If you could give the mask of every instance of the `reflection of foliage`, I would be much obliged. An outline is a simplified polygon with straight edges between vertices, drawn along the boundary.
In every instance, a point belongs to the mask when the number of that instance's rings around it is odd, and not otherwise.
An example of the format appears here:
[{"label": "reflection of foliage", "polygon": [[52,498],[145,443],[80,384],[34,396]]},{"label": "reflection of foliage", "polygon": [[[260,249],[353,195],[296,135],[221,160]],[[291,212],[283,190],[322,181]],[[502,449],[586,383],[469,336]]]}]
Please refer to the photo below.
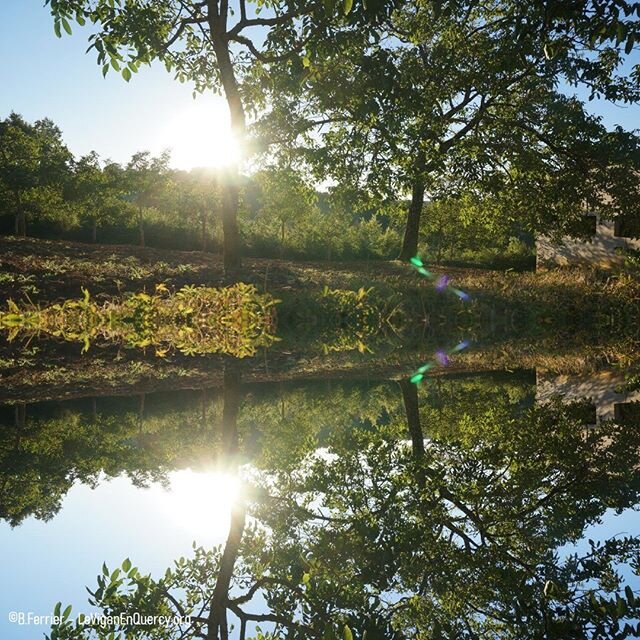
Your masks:
[{"label": "reflection of foliage", "polygon": [[278,324],[288,345],[299,344],[310,350],[321,350],[326,354],[333,352],[359,351],[363,353],[369,350],[369,346],[376,336],[381,336],[383,327],[389,322],[388,302],[368,289],[361,287],[357,290],[325,287],[320,292],[307,292],[303,295],[283,295],[283,301],[278,314]]},{"label": "reflection of foliage", "polygon": [[[640,435],[631,426],[608,424],[587,432],[562,405],[525,408],[522,393],[506,391],[494,408],[447,414],[452,426],[428,432],[426,441],[403,392],[407,418],[388,404],[383,386],[372,405],[340,426],[326,430],[315,423],[321,412],[310,412],[304,444],[294,437],[296,465],[280,465],[282,455],[261,458],[269,469],[253,469],[254,488],[246,493],[254,523],[246,526],[229,566],[229,545],[209,553],[198,549],[193,559],[181,560],[160,580],[108,573],[99,580],[97,607],[113,614],[136,610],[151,614],[187,612],[196,617],[183,636],[177,628],[138,629],[139,637],[194,638],[210,629],[209,605],[218,582],[211,579],[236,566],[227,592],[212,599],[241,621],[240,638],[327,638],[349,633],[355,638],[428,638],[607,638],[640,616],[640,603],[614,572],[638,571],[640,543],[634,538],[595,543],[586,555],[562,557],[553,550],[580,539],[586,526],[597,522],[607,509],[621,510],[638,502],[640,477],[636,464],[630,464],[629,451],[640,451]],[[107,638],[94,629],[64,623],[51,638]],[[250,630],[253,623],[268,623],[271,630],[266,636]],[[224,626],[204,637],[229,638],[225,612]],[[267,424],[279,421],[266,414]]]},{"label": "reflection of foliage", "polygon": [[103,477],[115,477],[125,473],[137,487],[164,480],[166,473],[181,467],[206,465],[215,462],[219,449],[219,427],[220,410],[217,397],[212,397],[205,402],[198,393],[194,402],[169,409],[161,404],[165,395],[173,405],[181,401],[176,395],[158,394],[163,397],[143,396],[110,400],[101,398],[93,408],[71,404],[52,412],[46,406],[31,406],[17,405],[11,408],[16,418],[4,420],[0,430],[0,517],[17,526],[29,515],[45,520],[55,516],[63,498],[75,482],[96,486]]},{"label": "reflection of foliage", "polygon": [[351,350],[355,348],[362,352],[366,350],[365,341],[368,336],[375,333],[380,325],[380,316],[374,305],[373,306],[367,298],[369,292],[362,287],[357,291],[330,289],[326,286],[322,294],[323,320],[328,326],[335,327],[327,341],[322,341],[325,352]]},{"label": "reflection of foliage", "polygon": [[157,285],[155,294],[140,293],[99,305],[91,300],[88,291],[84,290],[84,298],[79,300],[67,300],[62,303],[42,308],[32,305],[20,307],[12,301],[8,302],[10,312],[0,313],[0,327],[9,331],[9,341],[22,332],[29,334],[44,334],[83,344],[86,352],[92,340],[99,339],[140,348],[155,346],[157,356],[174,349],[188,355],[223,352],[238,357],[253,355],[257,347],[270,344],[273,339],[273,300],[270,296],[258,294],[252,285],[240,283],[226,288],[184,287],[175,293],[170,293],[164,285]]}]

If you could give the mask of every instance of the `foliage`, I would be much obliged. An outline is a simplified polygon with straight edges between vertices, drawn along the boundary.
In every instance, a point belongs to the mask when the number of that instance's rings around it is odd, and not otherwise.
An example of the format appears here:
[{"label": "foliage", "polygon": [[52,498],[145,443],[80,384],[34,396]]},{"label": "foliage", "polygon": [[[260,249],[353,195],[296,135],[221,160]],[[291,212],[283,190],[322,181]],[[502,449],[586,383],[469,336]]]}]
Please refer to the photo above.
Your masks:
[{"label": "foliage", "polygon": [[9,341],[20,335],[44,334],[83,344],[83,351],[87,351],[93,339],[139,348],[153,347],[159,357],[175,350],[187,355],[225,353],[238,357],[253,356],[257,347],[270,344],[273,340],[273,300],[270,296],[258,294],[252,285],[238,283],[227,288],[185,287],[172,294],[164,285],[157,285],[155,294],[139,293],[130,295],[122,300],[113,300],[100,305],[92,301],[86,289],[82,300],[69,300],[44,308],[32,304],[20,306],[8,300],[9,311],[0,314],[0,327],[7,331]]},{"label": "foliage", "polygon": [[316,196],[315,190],[303,181],[299,173],[287,167],[267,167],[257,172],[252,178],[259,191],[259,211],[256,222],[265,230],[259,235],[266,239],[274,237],[279,240],[280,255],[284,253],[287,241],[287,229],[292,227],[297,231],[305,221],[307,226],[313,226],[317,217]]},{"label": "foliage", "polygon": [[512,220],[496,207],[490,197],[481,202],[468,196],[461,198],[429,202],[425,205],[421,228],[420,238],[430,259],[439,263],[445,261],[460,261],[494,263],[501,258],[507,262],[510,258],[515,265],[518,259],[532,263],[534,255],[532,238],[523,232],[517,221]]},{"label": "foliage", "polygon": [[[489,408],[472,420],[465,412],[456,419],[460,426],[443,437],[413,438],[407,444],[407,429],[422,428],[400,414],[381,411],[375,422],[362,420],[328,431],[322,443],[310,441],[308,454],[293,467],[279,468],[277,458],[266,476],[255,469],[244,494],[251,504],[252,523],[241,526],[242,541],[211,550],[195,549],[193,557],[180,559],[160,579],[142,575],[128,560],[117,570],[104,569],[90,595],[99,610],[112,615],[134,611],[152,615],[192,615],[191,624],[132,629],[125,621],[101,630],[89,621],[64,621],[52,629],[52,639],[104,638],[110,632],[162,638],[196,637],[208,628],[220,578],[232,554],[233,577],[222,599],[224,610],[241,620],[241,638],[338,638],[345,626],[344,637],[402,638],[417,637],[466,638],[579,637],[609,638],[617,628],[635,631],[639,602],[621,576],[637,570],[640,547],[636,536],[592,542],[587,553],[560,555],[559,547],[580,537],[588,524],[597,522],[607,508],[621,509],[637,503],[640,487],[637,469],[629,468],[627,452],[640,444],[633,428],[610,424],[588,433],[561,406],[531,408],[514,417]],[[250,623],[268,624],[270,631],[250,633]]]},{"label": "foliage", "polygon": [[[223,1],[220,5],[193,1],[162,0],[153,4],[115,3],[111,0],[47,0],[54,22],[54,30],[60,38],[63,30],[71,35],[71,20],[83,25],[89,20],[96,28],[89,37],[90,49],[94,49],[104,76],[111,70],[119,72],[127,83],[141,66],[158,59],[181,82],[190,81],[197,91],[213,90],[224,95],[228,105],[232,130],[243,155],[250,151],[246,138],[246,114],[256,109],[259,95],[254,88],[245,85],[247,75],[262,75],[263,63],[271,58],[275,41],[291,55],[296,55],[310,34],[319,29],[324,31],[337,13],[340,21],[345,13],[363,17],[363,27],[367,26],[369,16],[385,13],[394,3],[383,2],[369,9],[351,1],[338,9],[333,2],[304,3],[297,0],[280,0],[266,4]],[[223,187],[222,210],[224,268],[237,268],[240,259],[237,214],[239,201],[238,184],[238,167],[233,165],[227,170]],[[256,27],[260,27],[261,36],[256,37]]]},{"label": "foliage", "polygon": [[[558,80],[569,75],[574,82],[607,84],[606,97],[633,100],[637,91],[632,81],[618,78],[612,71],[622,65],[621,41],[609,42],[609,35],[583,38],[588,21],[564,22],[545,9],[545,22],[565,32],[552,45],[540,37],[539,2],[528,12],[520,3],[408,2],[390,16],[376,36],[344,28],[339,39],[322,32],[309,43],[307,57],[300,62],[294,60],[272,79],[265,105],[270,113],[258,124],[261,135],[278,143],[287,158],[297,149],[299,160],[313,168],[319,180],[332,179],[363,193],[363,198],[400,199],[412,193],[401,257],[407,259],[416,254],[420,216],[424,198],[439,199],[470,193],[484,195],[507,194],[500,204],[510,217],[520,218],[530,230],[563,229],[582,213],[583,204],[600,202],[610,215],[637,214],[638,137],[621,130],[608,132],[598,120],[588,115],[583,104],[556,91]],[[601,74],[589,58],[600,54],[611,63]],[[622,21],[629,33],[638,30],[632,19]]]},{"label": "foliage", "polygon": [[3,209],[15,216],[15,234],[25,236],[27,232],[27,216],[58,220],[67,225],[71,220],[71,213],[64,200],[64,191],[68,187],[69,167],[71,155],[62,140],[60,131],[51,120],[46,119],[30,124],[16,113],[12,113],[4,120],[0,121],[0,203]]},{"label": "foliage", "polygon": [[[12,526],[17,526],[30,516],[48,521],[58,512],[66,494],[74,483],[82,483],[94,488],[106,479],[125,475],[136,487],[148,486],[151,482],[166,484],[168,472],[188,466],[192,468],[209,467],[218,461],[219,449],[220,396],[215,390],[208,390],[206,394],[172,392],[86,399],[56,403],[2,405],[0,448],[2,491],[0,495],[0,516]],[[126,367],[121,365],[119,374],[121,379],[127,375]]]}]

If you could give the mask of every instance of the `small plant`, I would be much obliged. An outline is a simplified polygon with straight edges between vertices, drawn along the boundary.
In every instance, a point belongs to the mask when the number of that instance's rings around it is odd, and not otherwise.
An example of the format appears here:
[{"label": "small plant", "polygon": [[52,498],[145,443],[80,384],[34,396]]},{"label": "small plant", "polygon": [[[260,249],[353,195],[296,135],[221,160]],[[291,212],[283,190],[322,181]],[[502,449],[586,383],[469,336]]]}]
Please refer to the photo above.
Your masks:
[{"label": "small plant", "polygon": [[268,295],[259,294],[252,285],[239,283],[225,288],[214,288],[187,286],[172,294],[164,284],[157,285],[154,294],[139,293],[100,304],[92,300],[88,291],[83,289],[83,298],[41,308],[33,304],[20,306],[10,299],[7,303],[9,311],[0,313],[0,328],[8,332],[8,340],[13,340],[19,335],[31,336],[43,334],[82,344],[85,353],[92,342],[97,341],[119,344],[132,348],[154,347],[157,356],[165,356],[174,350],[187,355],[224,353],[238,357],[252,356],[259,346],[267,346],[275,340],[274,333],[275,316],[273,306],[276,301]]},{"label": "small plant", "polygon": [[356,349],[362,353],[368,350],[366,344],[368,338],[378,332],[381,324],[380,312],[369,299],[370,289],[361,288],[356,291],[341,289],[331,289],[325,286],[320,300],[323,320],[330,329],[324,336],[322,347],[325,353],[348,351]]}]

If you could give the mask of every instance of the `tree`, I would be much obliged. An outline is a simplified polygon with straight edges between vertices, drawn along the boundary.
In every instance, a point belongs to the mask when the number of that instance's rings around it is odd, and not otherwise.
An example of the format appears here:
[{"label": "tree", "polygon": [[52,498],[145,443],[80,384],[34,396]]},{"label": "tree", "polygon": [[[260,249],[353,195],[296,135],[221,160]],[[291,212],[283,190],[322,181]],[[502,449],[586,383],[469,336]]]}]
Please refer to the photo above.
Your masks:
[{"label": "tree", "polygon": [[[275,80],[269,98],[274,105],[261,127],[266,138],[280,141],[287,156],[295,144],[302,147],[303,159],[316,168],[316,176],[354,185],[367,194],[399,200],[408,192],[411,196],[400,259],[408,259],[416,253],[424,200],[446,196],[451,180],[470,181],[487,166],[504,166],[508,171],[517,160],[505,150],[517,146],[535,167],[537,188],[547,189],[547,201],[561,199],[557,211],[577,217],[586,200],[592,200],[595,192],[611,190],[612,182],[592,170],[599,158],[610,160],[620,170],[616,155],[626,144],[620,137],[612,146],[609,133],[585,113],[581,105],[557,93],[554,87],[561,77],[589,84],[595,93],[606,88],[605,97],[631,100],[636,96],[628,78],[618,79],[613,74],[618,58],[601,73],[588,57],[599,53],[598,44],[572,40],[574,25],[568,24],[563,42],[550,57],[548,43],[535,28],[524,28],[536,15],[520,16],[521,3],[415,3],[407,3],[381,25],[376,39],[345,29],[338,40],[317,38],[310,44],[308,57]],[[540,141],[530,150],[530,140],[510,135],[518,122],[531,126],[531,111],[539,111],[533,130],[544,130],[544,119],[565,110],[573,126],[555,129],[558,144],[541,148]],[[620,174],[612,185],[618,194],[627,179],[636,187],[632,165],[627,167],[624,179]],[[580,165],[570,151],[575,139],[587,156]],[[603,47],[602,60],[612,56],[611,47]],[[496,143],[487,149],[482,146],[487,135]],[[565,219],[556,215],[552,220],[561,227]],[[509,212],[513,216],[523,213],[521,209]],[[580,34],[587,27],[580,21]],[[486,180],[480,189],[491,186]],[[464,164],[467,172],[457,171]]]},{"label": "tree", "polygon": [[[203,2],[175,0],[163,0],[152,3],[117,3],[110,0],[47,0],[54,18],[54,29],[60,36],[62,29],[71,33],[70,21],[75,20],[82,25],[88,20],[98,27],[98,32],[90,36],[91,45],[105,74],[111,69],[119,71],[127,82],[140,66],[156,60],[163,62],[169,71],[174,71],[178,80],[194,82],[197,91],[212,90],[224,93],[229,108],[231,127],[240,148],[246,152],[246,129],[247,111],[253,109],[259,97],[243,84],[245,77],[252,73],[260,74],[263,65],[277,62],[280,56],[273,56],[271,52],[276,42],[284,51],[283,58],[296,56],[311,32],[324,25],[337,8],[333,3],[317,1],[309,3],[296,0],[279,0],[266,4],[258,2],[254,5],[241,0],[235,5],[226,0],[207,0]],[[224,186],[222,214],[224,241],[224,267],[231,270],[239,265],[240,253],[237,219],[238,201],[238,166],[228,169]],[[344,3],[344,10],[371,15],[375,11],[386,10],[388,2],[376,3],[368,9],[358,3]]]},{"label": "tree", "polygon": [[[573,637],[611,638],[625,628],[635,630],[640,604],[618,569],[638,571],[636,558],[640,548],[637,536],[590,542],[587,553],[563,558],[554,551],[582,535],[586,525],[596,521],[607,508],[622,509],[639,501],[640,476],[628,463],[629,445],[636,453],[640,444],[632,426],[603,425],[601,430],[587,432],[559,406],[535,408],[512,417],[490,409],[479,420],[459,415],[457,427],[442,438],[430,437],[421,425],[415,387],[403,382],[402,394],[408,414],[380,411],[372,423],[363,416],[324,435],[295,466],[251,471],[252,483],[233,515],[226,544],[212,550],[196,549],[192,558],[181,558],[160,579],[144,575],[127,560],[112,572],[105,567],[91,593],[91,603],[115,618],[134,609],[142,614],[191,616],[191,623],[136,628],[126,621],[107,628],[67,616],[51,636],[63,640],[107,637],[111,631],[134,637],[229,639],[232,629],[229,615],[239,620],[239,638],[334,638],[339,637],[399,639],[410,637],[472,638]],[[239,380],[225,378],[225,408],[230,462],[236,459]],[[270,631],[250,633],[250,624],[270,625]]]},{"label": "tree", "polygon": [[178,216],[189,224],[196,220],[199,224],[200,230],[200,248],[204,253],[207,249],[207,242],[209,235],[209,228],[216,219],[220,209],[221,200],[219,172],[205,168],[197,168],[187,172],[176,172],[173,176],[175,191],[170,205]]},{"label": "tree", "polygon": [[167,186],[170,156],[169,152],[163,152],[159,157],[152,157],[149,152],[138,152],[132,156],[125,170],[125,176],[128,193],[125,197],[134,208],[139,235],[139,242],[141,247],[145,247],[145,230],[144,226],[145,216],[150,210],[157,208]]},{"label": "tree", "polygon": [[45,118],[29,125],[19,114],[11,113],[6,119],[0,122],[0,195],[7,204],[7,209],[13,212],[15,219],[15,235],[27,236],[27,215],[30,213],[41,218],[62,219],[70,213],[64,202],[64,191],[70,180],[70,167],[71,155],[61,139],[61,132],[53,122]]},{"label": "tree", "polygon": [[87,155],[80,158],[74,165],[74,175],[73,190],[71,198],[79,212],[80,220],[90,223],[92,242],[97,242],[97,231],[99,226],[117,221],[122,217],[123,209],[126,208],[124,200],[124,173],[122,167],[115,163],[109,162],[102,168],[98,154],[94,151]]},{"label": "tree", "polygon": [[275,221],[279,230],[280,258],[284,255],[287,227],[312,217],[317,211],[315,190],[305,183],[301,175],[290,167],[268,167],[256,173],[254,178],[260,190],[260,197],[259,216],[268,225]]}]

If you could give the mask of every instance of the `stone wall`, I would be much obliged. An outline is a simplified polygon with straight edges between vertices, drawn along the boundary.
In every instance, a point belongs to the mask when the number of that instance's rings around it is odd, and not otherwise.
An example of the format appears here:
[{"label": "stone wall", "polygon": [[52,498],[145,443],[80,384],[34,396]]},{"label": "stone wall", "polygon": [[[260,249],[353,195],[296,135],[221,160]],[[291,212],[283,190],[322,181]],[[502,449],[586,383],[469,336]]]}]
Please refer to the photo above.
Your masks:
[{"label": "stone wall", "polygon": [[623,262],[623,257],[616,254],[616,249],[625,248],[640,250],[640,239],[627,238],[616,236],[615,232],[616,228],[614,223],[597,219],[595,236],[589,241],[566,237],[559,243],[545,236],[540,236],[536,242],[536,262],[537,268],[549,268],[557,266],[588,265],[609,268]]}]

